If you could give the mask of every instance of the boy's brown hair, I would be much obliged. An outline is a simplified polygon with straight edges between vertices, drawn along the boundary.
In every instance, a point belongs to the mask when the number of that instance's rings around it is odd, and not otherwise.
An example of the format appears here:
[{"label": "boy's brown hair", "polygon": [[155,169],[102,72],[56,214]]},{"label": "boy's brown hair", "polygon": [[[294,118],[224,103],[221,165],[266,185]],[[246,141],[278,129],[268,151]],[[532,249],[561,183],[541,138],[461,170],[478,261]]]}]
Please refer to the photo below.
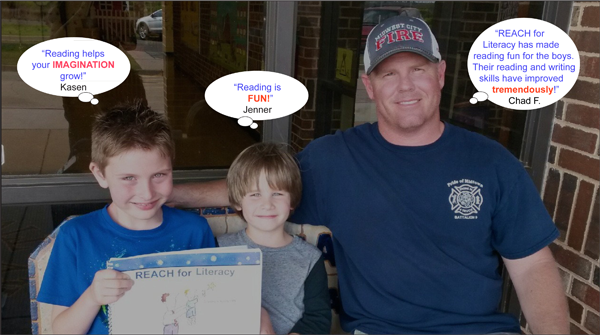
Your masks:
[{"label": "boy's brown hair", "polygon": [[[227,175],[227,184],[229,200],[230,204],[234,207],[241,207],[242,200],[248,192],[258,185],[260,174],[264,171],[268,183],[271,188],[282,190],[290,193],[290,204],[291,208],[296,208],[300,203],[302,192],[302,185],[300,172],[297,161],[287,145],[274,143],[257,143],[247,148],[239,154],[232,164]],[[243,218],[242,213],[237,212]]]},{"label": "boy's brown hair", "polygon": [[116,106],[104,113],[98,114],[92,128],[92,162],[96,163],[103,172],[110,158],[118,155],[128,150],[136,149],[151,150],[157,148],[163,156],[173,160],[175,155],[174,143],[171,136],[171,131],[166,117],[145,106],[140,100],[135,102]]}]

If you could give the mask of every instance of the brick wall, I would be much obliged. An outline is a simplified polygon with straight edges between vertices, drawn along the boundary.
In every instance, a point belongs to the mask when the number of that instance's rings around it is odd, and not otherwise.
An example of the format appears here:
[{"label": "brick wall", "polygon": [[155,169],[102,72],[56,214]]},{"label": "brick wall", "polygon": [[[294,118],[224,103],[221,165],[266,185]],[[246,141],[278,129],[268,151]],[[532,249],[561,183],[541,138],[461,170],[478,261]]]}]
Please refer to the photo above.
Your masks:
[{"label": "brick wall", "polygon": [[264,2],[256,1],[254,2],[250,2],[249,6],[248,47],[248,71],[259,70],[264,70],[264,17],[266,14]]},{"label": "brick wall", "polygon": [[572,89],[558,104],[554,124],[543,192],[543,200],[561,233],[560,237],[551,247],[558,263],[567,296],[570,312],[571,334],[600,334],[599,305],[600,301],[599,286],[599,226],[600,134],[600,47],[598,43],[600,39],[600,2],[574,2],[569,35],[578,47],[581,63],[581,68],[578,80]]},{"label": "brick wall", "polygon": [[[292,119],[291,144],[295,151],[301,151],[315,136],[315,121],[318,69],[321,26],[322,19],[321,14],[322,10],[320,1],[299,1],[298,6],[298,12],[295,78],[307,87],[309,94],[309,100],[303,109],[293,114]],[[360,33],[362,25],[362,14],[364,2],[341,1],[339,5],[339,13],[337,28],[336,47],[348,49],[355,51],[355,56],[353,60],[353,69],[358,67],[360,43]],[[321,92],[321,94],[334,94],[331,127],[332,133],[341,126],[342,118],[342,98],[340,93]]]},{"label": "brick wall", "polygon": [[299,1],[297,9],[297,36],[295,68],[295,78],[305,85],[309,94],[309,98],[305,106],[299,111],[293,114],[292,119],[291,140],[291,144],[294,150],[299,151],[307,145],[314,137],[315,104],[316,100],[317,74],[319,51],[319,39],[321,27],[321,2],[317,1]]},{"label": "brick wall", "polygon": [[[359,66],[360,48],[360,41],[362,26],[362,20],[364,3],[360,1],[340,1],[339,19],[337,33],[337,47],[354,51],[354,57],[352,60],[352,72]],[[354,107],[355,101],[348,99],[344,105],[341,93],[336,93],[334,97],[332,114],[331,119],[331,134],[342,128],[343,119],[354,119]],[[356,92],[357,78],[354,78],[354,85],[341,81],[339,82]],[[346,122],[345,128],[351,126],[353,122]],[[362,82],[357,85],[363,85]],[[351,102],[352,106],[348,106]]]}]

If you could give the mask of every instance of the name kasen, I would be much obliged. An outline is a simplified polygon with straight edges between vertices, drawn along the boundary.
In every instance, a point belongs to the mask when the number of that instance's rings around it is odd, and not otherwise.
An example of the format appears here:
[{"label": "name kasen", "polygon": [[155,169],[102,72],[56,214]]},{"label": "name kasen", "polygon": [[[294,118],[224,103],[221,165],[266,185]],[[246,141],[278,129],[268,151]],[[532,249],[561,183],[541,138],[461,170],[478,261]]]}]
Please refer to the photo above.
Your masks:
[{"label": "name kasen", "polygon": [[86,85],[68,85],[64,83],[60,86],[61,91],[85,91],[87,90]]},{"label": "name kasen", "polygon": [[242,111],[244,112],[242,113],[271,113],[272,107],[258,107],[254,108],[246,106],[246,109]]}]

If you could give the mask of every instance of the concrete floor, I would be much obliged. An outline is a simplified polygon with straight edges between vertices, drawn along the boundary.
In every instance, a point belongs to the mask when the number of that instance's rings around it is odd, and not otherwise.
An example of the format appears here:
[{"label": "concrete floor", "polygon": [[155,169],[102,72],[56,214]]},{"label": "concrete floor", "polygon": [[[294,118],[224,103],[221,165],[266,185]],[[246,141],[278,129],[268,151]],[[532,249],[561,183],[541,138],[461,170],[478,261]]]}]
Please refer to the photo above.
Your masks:
[{"label": "concrete floor", "polygon": [[24,334],[31,333],[30,322],[27,260],[30,254],[44,238],[52,232],[53,228],[51,211],[50,206],[2,206],[2,242],[1,246],[2,258],[2,296],[3,300],[2,311],[2,333]]}]

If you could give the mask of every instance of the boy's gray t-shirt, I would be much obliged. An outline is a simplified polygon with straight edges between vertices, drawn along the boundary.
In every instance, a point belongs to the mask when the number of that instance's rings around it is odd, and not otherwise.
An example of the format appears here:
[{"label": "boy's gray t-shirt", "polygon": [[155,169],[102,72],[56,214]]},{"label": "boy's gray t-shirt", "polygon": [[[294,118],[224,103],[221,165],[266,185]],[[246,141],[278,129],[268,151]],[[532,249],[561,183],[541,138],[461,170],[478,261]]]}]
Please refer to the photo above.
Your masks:
[{"label": "boy's gray t-shirt", "polygon": [[224,235],[217,238],[220,247],[224,247],[240,245],[246,245],[250,248],[257,248],[261,249],[263,256],[262,289],[262,305],[269,313],[276,334],[288,334],[297,321],[302,317],[304,310],[304,283],[316,262],[318,261],[322,254],[316,247],[306,242],[298,236],[294,236],[292,242],[284,247],[276,248],[271,248],[256,244],[247,236],[245,228],[238,232]]}]

